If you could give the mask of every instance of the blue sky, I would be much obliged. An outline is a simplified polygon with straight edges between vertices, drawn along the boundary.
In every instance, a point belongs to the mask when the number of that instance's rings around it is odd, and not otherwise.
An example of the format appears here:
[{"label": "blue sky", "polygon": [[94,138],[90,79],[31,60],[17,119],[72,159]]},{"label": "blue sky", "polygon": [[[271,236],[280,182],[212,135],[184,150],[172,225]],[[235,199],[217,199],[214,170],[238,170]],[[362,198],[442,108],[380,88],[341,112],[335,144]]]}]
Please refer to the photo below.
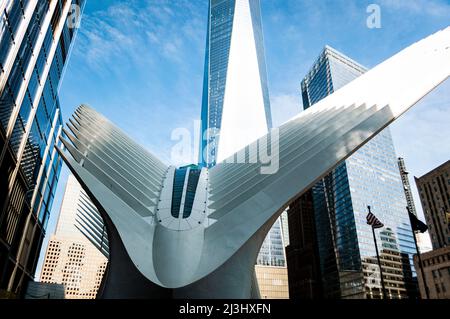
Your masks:
[{"label": "blue sky", "polygon": [[[170,164],[170,149],[176,142],[171,140],[171,132],[178,127],[193,130],[194,122],[200,115],[208,0],[128,0],[124,1],[88,0],[60,93],[60,99],[64,120],[68,119],[79,104],[87,103],[102,113],[132,137],[164,161]],[[412,43],[449,25],[450,1],[444,0],[261,0],[269,86],[274,124],[280,124],[301,111],[300,81],[327,43],[370,69]],[[391,126],[398,156],[404,156],[411,175],[420,176],[450,158],[450,80]],[[370,3],[377,3],[381,9],[381,29],[368,29],[366,23],[369,14],[365,11]],[[48,230],[49,235],[53,232],[67,175],[64,169]],[[421,206],[417,198],[416,205]]]}]

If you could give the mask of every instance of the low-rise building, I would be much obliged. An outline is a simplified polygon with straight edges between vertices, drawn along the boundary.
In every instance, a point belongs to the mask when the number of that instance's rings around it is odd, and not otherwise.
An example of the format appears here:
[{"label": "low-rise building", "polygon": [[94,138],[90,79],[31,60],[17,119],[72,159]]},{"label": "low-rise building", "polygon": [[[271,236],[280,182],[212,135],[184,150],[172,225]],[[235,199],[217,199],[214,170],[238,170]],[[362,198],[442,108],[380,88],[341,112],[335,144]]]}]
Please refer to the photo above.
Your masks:
[{"label": "low-rise building", "polygon": [[422,262],[425,278],[425,283],[423,279],[422,274],[419,270],[419,261],[417,255],[415,256],[414,260],[417,271],[419,286],[422,298],[426,299],[426,289],[428,288],[430,299],[450,299],[450,246],[438,249],[422,254],[421,255]]}]

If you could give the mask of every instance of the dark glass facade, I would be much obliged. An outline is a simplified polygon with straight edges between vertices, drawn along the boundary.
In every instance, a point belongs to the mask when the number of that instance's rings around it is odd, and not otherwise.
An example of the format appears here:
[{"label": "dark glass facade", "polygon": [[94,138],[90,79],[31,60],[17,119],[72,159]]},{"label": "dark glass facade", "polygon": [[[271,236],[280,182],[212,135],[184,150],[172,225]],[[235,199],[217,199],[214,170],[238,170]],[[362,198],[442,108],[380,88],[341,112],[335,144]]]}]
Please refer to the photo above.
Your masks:
[{"label": "dark glass facade", "polygon": [[196,192],[198,185],[201,173],[201,168],[195,165],[189,165],[191,166],[182,167],[175,170],[174,176],[173,187],[172,200],[171,213],[173,217],[178,219],[180,215],[181,206],[183,195],[183,191],[186,184],[186,190],[182,214],[183,219],[188,219],[191,215]]},{"label": "dark glass facade", "polygon": [[286,248],[286,255],[288,271],[289,287],[289,297],[292,299],[319,299],[323,298],[321,276],[319,269],[318,247],[316,238],[317,234],[313,211],[313,195],[312,191],[308,191],[305,195],[298,199],[289,207],[288,216],[289,229],[296,230],[290,233],[290,243]]},{"label": "dark glass facade", "polygon": [[[388,232],[390,236],[383,236],[381,232],[377,232],[379,251],[389,256],[381,259],[388,298],[406,298],[415,296],[414,270],[412,257],[416,250],[408,216],[406,209],[406,200],[397,164],[397,160],[389,128],[378,135],[318,183],[310,190],[313,195],[313,211],[317,233],[318,254],[320,261],[319,265],[324,298],[381,298],[382,294],[374,244],[371,227],[366,224],[367,206],[372,206],[375,214],[386,226],[383,232]],[[305,110],[319,101],[366,72],[365,68],[332,48],[326,47],[310,71],[302,82],[302,93]],[[297,231],[290,228],[290,233]],[[396,245],[388,245],[390,241]]]},{"label": "dark glass facade", "polygon": [[183,211],[183,218],[185,219],[190,217],[192,212],[193,205],[198,184],[201,172],[201,169],[195,169],[191,168],[189,172],[189,176],[188,178],[186,194],[185,203]]},{"label": "dark glass facade", "polygon": [[181,168],[175,170],[173,186],[172,202],[171,209],[171,213],[174,218],[178,218],[179,216],[180,209],[183,192],[187,170],[187,168]]},{"label": "dark glass facade", "polygon": [[54,148],[61,133],[62,120],[58,96],[59,85],[76,29],[70,28],[67,21],[75,11],[74,5],[84,7],[84,1],[54,0],[56,1],[7,0],[0,3],[0,66],[1,70],[0,85],[0,254],[0,290],[16,296],[21,294],[29,280],[33,279],[38,257],[54,198],[62,163]]}]

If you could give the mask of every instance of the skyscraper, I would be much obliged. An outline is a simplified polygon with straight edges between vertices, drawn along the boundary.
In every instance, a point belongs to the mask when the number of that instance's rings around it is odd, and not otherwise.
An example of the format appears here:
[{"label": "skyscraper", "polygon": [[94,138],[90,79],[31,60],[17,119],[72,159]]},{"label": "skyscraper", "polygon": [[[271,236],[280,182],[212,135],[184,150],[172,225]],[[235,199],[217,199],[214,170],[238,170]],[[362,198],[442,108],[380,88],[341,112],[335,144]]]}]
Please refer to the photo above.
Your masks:
[{"label": "skyscraper", "polygon": [[308,191],[293,203],[289,206],[288,217],[289,228],[293,230],[289,233],[290,239],[289,245],[286,248],[287,261],[289,278],[289,294],[291,299],[322,299],[322,284],[319,263],[317,240],[317,234],[314,217],[313,199],[313,195],[312,191]]},{"label": "skyscraper", "polygon": [[103,222],[95,206],[74,176],[70,175],[67,183],[55,234],[50,239],[40,277],[41,281],[45,283],[63,284],[65,289],[65,295],[67,299],[95,299],[108,261],[108,242]]},{"label": "skyscraper", "polygon": [[[423,272],[418,272],[418,279],[422,298],[439,299],[448,299],[450,295],[450,284],[449,280],[450,276],[450,201],[450,161],[448,161],[419,178],[415,179],[429,231],[433,248],[434,250],[422,253],[421,257]],[[419,261],[417,257],[414,262],[419,266]]]},{"label": "skyscraper", "polygon": [[288,212],[286,209],[285,213],[284,211],[280,217],[281,226],[283,238],[283,243],[286,248],[289,244],[289,225],[288,216]]},{"label": "skyscraper", "polygon": [[223,160],[233,153],[267,133],[272,124],[266,70],[261,17],[259,0],[210,0],[209,8],[202,109],[201,115],[203,136],[201,142],[200,163],[210,167]]},{"label": "skyscraper", "polygon": [[[406,208],[406,201],[397,163],[397,159],[389,129],[386,129],[354,154],[312,188],[313,195],[315,223],[317,234],[317,242],[324,296],[334,298],[380,298],[382,294],[380,282],[373,279],[374,274],[372,270],[378,267],[373,258],[376,254],[370,226],[366,225],[367,206],[372,206],[375,214],[389,229],[389,236],[395,238],[396,245],[386,245],[386,237],[378,238],[381,252],[387,250],[401,257],[403,263],[405,255],[409,261],[407,268],[402,264],[403,273],[395,278],[395,282],[387,283],[388,298],[404,298],[413,294],[412,271],[413,264],[412,257],[415,252],[414,241]],[[343,87],[354,79],[366,72],[366,68],[335,50],[327,46],[302,82],[302,93],[305,110],[313,106],[317,102]],[[390,267],[388,262],[382,267]],[[290,232],[296,231],[290,228]]]},{"label": "skyscraper", "polygon": [[450,245],[450,161],[447,162],[436,168],[423,176],[419,178],[414,178],[418,189],[431,238],[433,249],[439,249]]},{"label": "skyscraper", "polygon": [[398,161],[399,168],[404,190],[408,208],[409,208],[410,212],[417,216],[417,214],[415,206],[411,188],[408,176],[409,176],[409,172],[406,168],[405,162],[403,158],[399,158]]},{"label": "skyscraper", "polygon": [[[224,160],[250,143],[267,133],[272,126],[271,112],[267,82],[260,4],[260,0],[210,0],[208,18],[208,25],[201,120],[202,120],[202,134],[200,154],[200,162],[203,166],[211,167]],[[263,244],[258,260],[258,265],[285,267],[285,259],[281,223],[278,219]]]},{"label": "skyscraper", "polygon": [[[417,213],[412,192],[411,186],[409,180],[409,173],[406,167],[405,162],[403,158],[399,158],[398,162],[403,185],[406,199],[408,208],[416,217]],[[424,233],[416,232],[415,234],[418,248],[421,253],[424,253],[432,250],[432,245],[430,237],[428,232]]]},{"label": "skyscraper", "polygon": [[62,163],[54,148],[61,133],[62,120],[58,96],[58,92],[60,81],[76,31],[76,21],[84,5],[84,0],[63,1],[7,0],[0,3],[0,146],[0,289],[15,294],[21,294],[28,281],[33,278],[38,257],[52,205]]},{"label": "skyscraper", "polygon": [[283,230],[281,222],[282,222],[280,217],[272,227],[264,241],[257,259],[257,264],[262,265],[269,266],[273,266],[286,267],[285,258],[283,236]]}]

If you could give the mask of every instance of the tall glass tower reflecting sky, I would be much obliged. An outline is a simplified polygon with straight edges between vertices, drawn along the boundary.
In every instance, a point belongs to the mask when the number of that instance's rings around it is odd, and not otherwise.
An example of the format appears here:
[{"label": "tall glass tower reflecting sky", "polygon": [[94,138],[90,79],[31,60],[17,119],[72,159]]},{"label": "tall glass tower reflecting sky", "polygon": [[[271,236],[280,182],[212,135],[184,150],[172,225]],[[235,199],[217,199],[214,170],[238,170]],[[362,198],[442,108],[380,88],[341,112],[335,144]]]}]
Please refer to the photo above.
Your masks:
[{"label": "tall glass tower reflecting sky", "polygon": [[[204,166],[212,167],[268,132],[272,125],[265,60],[260,4],[260,0],[210,0],[209,9],[202,110],[201,116],[203,137],[201,142],[200,163]],[[278,219],[265,240],[258,259],[258,265],[285,266],[285,260],[281,225]]]},{"label": "tall glass tower reflecting sky", "polygon": [[[382,254],[383,269],[389,298],[404,298],[414,294],[413,271],[412,257],[416,250],[408,216],[406,209],[407,205],[390,130],[387,128],[327,176],[313,188],[317,235],[325,295],[332,297],[355,298],[381,298],[381,287],[371,227],[366,224],[367,206],[372,206],[373,212],[385,225],[385,230],[377,233],[390,235],[378,237],[379,250]],[[305,110],[319,101],[347,84],[366,71],[364,67],[330,47],[326,47],[305,78],[302,82],[302,93]]]},{"label": "tall glass tower reflecting sky", "polygon": [[202,111],[201,115],[203,136],[201,141],[200,162],[205,166],[211,167],[256,139],[265,134],[272,125],[266,70],[261,17],[259,0],[210,0],[204,76]]},{"label": "tall glass tower reflecting sky", "polygon": [[61,133],[62,120],[58,96],[59,85],[75,33],[76,21],[84,5],[84,0],[65,1],[61,0],[46,1],[42,0],[1,0],[0,6],[0,189],[0,290],[6,290],[10,293],[20,294],[29,280],[33,279],[37,261],[52,205],[62,163],[54,148]]}]

